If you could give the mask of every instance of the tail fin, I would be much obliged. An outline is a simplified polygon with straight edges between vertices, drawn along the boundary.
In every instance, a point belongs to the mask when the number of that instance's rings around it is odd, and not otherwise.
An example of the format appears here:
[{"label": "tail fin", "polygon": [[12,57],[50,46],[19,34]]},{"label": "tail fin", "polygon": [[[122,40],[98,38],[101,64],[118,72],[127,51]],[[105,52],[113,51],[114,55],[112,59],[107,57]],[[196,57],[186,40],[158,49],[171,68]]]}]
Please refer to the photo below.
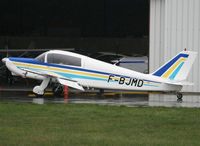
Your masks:
[{"label": "tail fin", "polygon": [[175,80],[180,80],[178,81],[185,80],[186,80],[187,77],[194,61],[197,55],[197,52],[187,51],[182,51],[169,61],[153,73],[151,74],[153,75],[168,79]]}]

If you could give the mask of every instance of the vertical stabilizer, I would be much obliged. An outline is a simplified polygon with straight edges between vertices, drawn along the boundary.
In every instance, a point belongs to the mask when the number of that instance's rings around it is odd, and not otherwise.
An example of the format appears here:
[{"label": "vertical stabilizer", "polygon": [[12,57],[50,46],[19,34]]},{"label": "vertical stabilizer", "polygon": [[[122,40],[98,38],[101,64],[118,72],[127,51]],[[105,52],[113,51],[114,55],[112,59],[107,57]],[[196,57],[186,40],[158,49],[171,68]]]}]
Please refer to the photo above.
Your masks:
[{"label": "vertical stabilizer", "polygon": [[180,81],[182,80],[186,80],[187,77],[194,61],[197,55],[197,52],[187,51],[182,51],[169,61],[153,73],[151,74],[153,75],[168,79]]}]

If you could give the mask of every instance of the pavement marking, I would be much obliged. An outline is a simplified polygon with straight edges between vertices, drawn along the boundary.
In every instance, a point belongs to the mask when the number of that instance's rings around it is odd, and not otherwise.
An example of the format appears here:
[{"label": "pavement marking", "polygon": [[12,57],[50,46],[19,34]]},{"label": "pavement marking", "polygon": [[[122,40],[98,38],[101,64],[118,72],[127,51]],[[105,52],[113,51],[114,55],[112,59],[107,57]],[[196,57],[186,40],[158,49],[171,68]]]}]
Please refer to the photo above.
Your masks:
[{"label": "pavement marking", "polygon": [[[45,92],[44,95],[54,95],[54,93],[52,92]],[[29,97],[36,97],[36,95],[34,94],[28,94]]]},{"label": "pavement marking", "polygon": [[[163,94],[163,92],[107,92],[109,93],[105,93],[102,95],[113,96],[121,94]],[[99,94],[97,93],[88,93],[83,95],[90,96],[95,96]],[[52,92],[45,92],[44,95],[51,96],[55,94]],[[29,97],[36,97],[36,95],[34,94],[28,94]]]}]

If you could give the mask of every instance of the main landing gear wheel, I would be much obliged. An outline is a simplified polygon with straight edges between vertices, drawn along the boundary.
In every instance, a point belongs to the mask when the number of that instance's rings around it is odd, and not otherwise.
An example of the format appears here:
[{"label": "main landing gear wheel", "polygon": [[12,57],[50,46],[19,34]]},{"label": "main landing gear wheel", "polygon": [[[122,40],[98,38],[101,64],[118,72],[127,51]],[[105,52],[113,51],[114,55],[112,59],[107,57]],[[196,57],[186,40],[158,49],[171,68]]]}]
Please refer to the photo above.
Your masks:
[{"label": "main landing gear wheel", "polygon": [[58,86],[54,86],[52,90],[53,90],[54,95],[60,97],[62,96],[63,92],[64,89],[62,85],[56,85]]},{"label": "main landing gear wheel", "polygon": [[182,100],[183,95],[181,94],[183,93],[177,93],[177,98],[180,100]]},{"label": "main landing gear wheel", "polygon": [[34,93],[35,97],[38,98],[43,98],[44,96],[44,94],[41,95]]}]

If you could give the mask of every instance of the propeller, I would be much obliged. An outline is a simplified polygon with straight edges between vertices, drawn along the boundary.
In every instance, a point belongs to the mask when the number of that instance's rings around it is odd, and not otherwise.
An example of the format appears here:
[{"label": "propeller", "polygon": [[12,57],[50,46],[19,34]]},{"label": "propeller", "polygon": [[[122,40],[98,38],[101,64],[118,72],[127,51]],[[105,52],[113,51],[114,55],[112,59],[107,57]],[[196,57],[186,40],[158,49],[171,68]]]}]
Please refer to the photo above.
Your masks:
[{"label": "propeller", "polygon": [[9,84],[10,85],[14,84],[15,81],[13,75],[12,77],[12,73],[7,69],[6,65],[6,61],[9,57],[10,56],[9,53],[9,42],[8,38],[6,38],[5,47],[4,47],[6,51],[6,58],[3,58],[2,61],[4,63],[3,67],[2,65],[0,69],[3,70],[3,74],[7,75],[6,76],[6,79]]}]

